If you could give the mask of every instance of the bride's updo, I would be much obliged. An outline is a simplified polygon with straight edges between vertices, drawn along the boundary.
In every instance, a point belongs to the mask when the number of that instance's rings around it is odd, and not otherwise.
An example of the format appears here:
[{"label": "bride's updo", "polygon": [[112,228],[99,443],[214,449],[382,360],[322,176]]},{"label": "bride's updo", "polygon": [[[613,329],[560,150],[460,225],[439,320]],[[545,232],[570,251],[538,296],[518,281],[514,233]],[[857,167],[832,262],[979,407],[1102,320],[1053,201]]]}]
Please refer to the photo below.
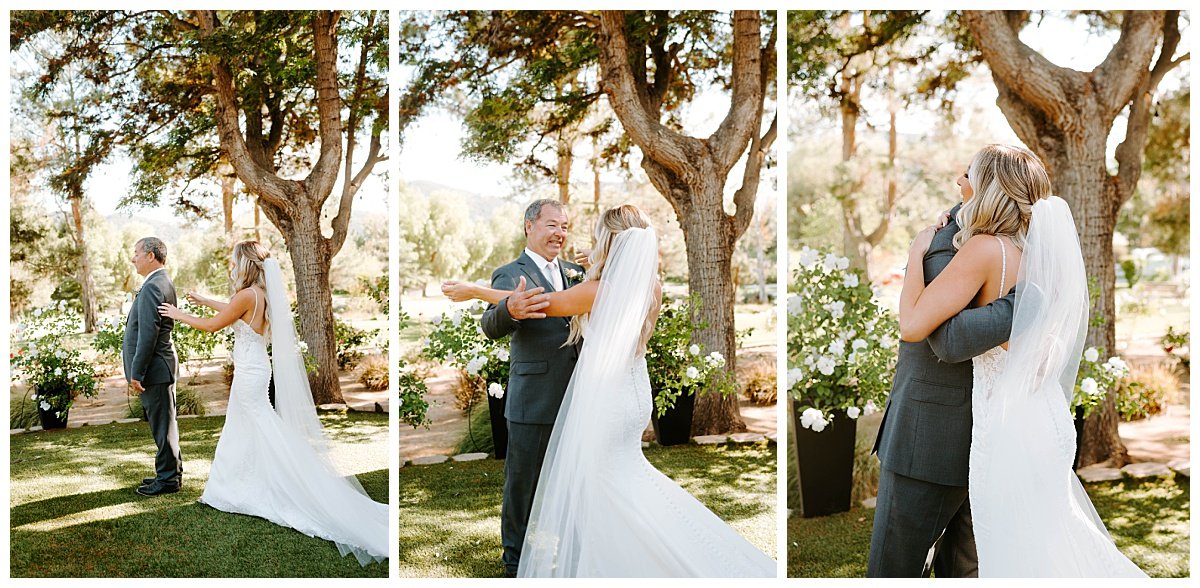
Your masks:
[{"label": "bride's updo", "polygon": [[[594,233],[595,242],[589,257],[591,265],[585,275],[584,281],[599,280],[603,273],[613,242],[618,234],[630,228],[652,228],[652,224],[648,216],[637,207],[631,204],[623,204],[606,210],[598,219]],[[576,315],[572,320],[570,331],[566,344],[572,344],[582,340],[582,332],[588,319],[588,314]]]},{"label": "bride's updo", "polygon": [[977,234],[1001,235],[1009,237],[1017,248],[1024,248],[1034,203],[1051,194],[1051,184],[1045,167],[1036,155],[1024,147],[993,144],[984,147],[972,158],[966,177],[974,194],[962,206],[955,218],[961,230],[953,239],[956,250]]},{"label": "bride's updo", "polygon": [[257,241],[250,240],[237,243],[233,248],[232,256],[234,265],[231,275],[235,293],[252,286],[257,286],[265,290],[265,278],[263,266],[263,262],[272,256],[267,248]]}]

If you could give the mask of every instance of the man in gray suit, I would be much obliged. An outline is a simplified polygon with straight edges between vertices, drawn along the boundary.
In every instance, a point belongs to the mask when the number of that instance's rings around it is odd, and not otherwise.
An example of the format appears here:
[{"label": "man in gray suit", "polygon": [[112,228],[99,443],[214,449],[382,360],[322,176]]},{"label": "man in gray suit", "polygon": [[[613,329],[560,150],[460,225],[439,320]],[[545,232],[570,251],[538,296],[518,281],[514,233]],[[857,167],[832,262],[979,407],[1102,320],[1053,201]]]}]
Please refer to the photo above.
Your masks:
[{"label": "man in gray suit", "polygon": [[[875,445],[881,464],[879,487],[867,573],[869,577],[927,577],[931,569],[939,577],[977,577],[978,565],[968,499],[968,466],[972,421],[972,365],[970,359],[1009,340],[1015,296],[1012,292],[984,307],[964,310],[940,326],[925,342],[900,342],[895,378]],[[960,229],[954,218],[961,204],[951,210],[946,225],[936,232],[922,262],[927,286],[947,267],[956,252],[952,240]]]},{"label": "man in gray suit", "polygon": [[135,242],[131,260],[137,271],[145,280],[133,303],[128,317],[123,339],[122,355],[125,377],[131,388],[138,393],[157,448],[154,477],[144,479],[137,489],[138,494],[149,496],[178,492],[181,484],[182,464],[176,415],[175,383],[177,372],[177,363],[171,337],[174,321],[159,314],[158,307],[163,303],[177,304],[176,293],[164,267],[167,254],[165,245],[159,238],[147,237]]},{"label": "man in gray suit", "polygon": [[[510,372],[506,395],[505,417],[509,429],[501,519],[503,553],[502,560],[507,576],[515,577],[538,478],[552,429],[578,356],[578,346],[563,346],[570,331],[570,317],[539,317],[546,304],[546,292],[559,291],[574,285],[583,272],[582,266],[558,258],[565,244],[569,222],[564,205],[556,200],[543,199],[533,202],[524,213],[524,229],[527,243],[523,254],[516,260],[494,271],[491,281],[492,288],[514,291],[512,295],[489,307],[481,318],[482,329],[489,338],[496,339],[511,335]],[[527,287],[518,289],[522,276]]]}]

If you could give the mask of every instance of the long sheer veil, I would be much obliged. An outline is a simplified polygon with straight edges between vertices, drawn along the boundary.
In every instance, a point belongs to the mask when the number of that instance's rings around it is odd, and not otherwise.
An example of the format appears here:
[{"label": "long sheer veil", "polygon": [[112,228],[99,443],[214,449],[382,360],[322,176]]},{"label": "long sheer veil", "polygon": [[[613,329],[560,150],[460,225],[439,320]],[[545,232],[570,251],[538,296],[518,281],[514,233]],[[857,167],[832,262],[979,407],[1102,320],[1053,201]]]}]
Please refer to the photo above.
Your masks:
[{"label": "long sheer veil", "polygon": [[[276,391],[275,410],[285,425],[305,440],[317,457],[316,465],[328,474],[320,477],[338,480],[366,498],[366,492],[354,475],[344,476],[338,472],[329,455],[329,443],[317,415],[298,341],[280,266],[275,258],[267,258],[263,264],[268,314],[271,334],[273,377]],[[339,518],[347,525],[364,524],[364,518],[372,515],[358,510],[348,503],[329,506],[341,511]],[[372,556],[358,547],[336,543],[342,555],[353,552],[360,562],[380,561],[386,557]],[[293,488],[297,492],[325,493],[328,489],[314,486],[310,488]],[[318,475],[301,481],[316,484]]]},{"label": "long sheer veil", "polygon": [[1069,408],[1088,327],[1089,308],[1088,283],[1074,220],[1066,201],[1054,196],[1036,202],[1018,276],[1013,325],[1007,361],[995,384],[985,401],[987,423],[975,423],[989,450],[971,463],[970,491],[981,577],[1020,572],[1022,576],[1078,576],[1082,570],[1104,576],[1113,556],[1085,546],[1112,541],[1073,470],[1075,433]]},{"label": "long sheer veil", "polygon": [[642,329],[655,298],[658,261],[657,237],[652,229],[631,228],[616,234],[593,304],[582,349],[553,428],[537,487],[521,556],[519,575],[539,577],[577,577],[581,554],[586,547],[589,527],[604,524],[602,507],[590,499],[589,475],[611,447],[605,441],[610,423],[602,416],[614,410],[605,404],[615,402],[614,388],[628,384],[629,374],[637,355]]}]

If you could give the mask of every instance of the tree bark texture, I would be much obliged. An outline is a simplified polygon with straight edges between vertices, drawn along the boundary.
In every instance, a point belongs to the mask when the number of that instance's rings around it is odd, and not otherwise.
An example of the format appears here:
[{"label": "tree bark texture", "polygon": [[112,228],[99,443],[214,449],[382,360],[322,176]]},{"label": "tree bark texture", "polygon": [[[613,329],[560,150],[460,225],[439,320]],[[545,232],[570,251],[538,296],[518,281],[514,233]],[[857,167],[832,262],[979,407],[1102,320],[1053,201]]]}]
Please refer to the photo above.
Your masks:
[{"label": "tree bark texture", "polygon": [[[654,187],[670,202],[684,233],[687,251],[690,291],[699,296],[699,320],[707,325],[694,336],[707,352],[718,351],[727,359],[726,372],[732,375],[736,368],[736,345],[734,325],[734,292],[731,264],[735,244],[750,224],[763,160],[775,137],[775,122],[759,137],[763,115],[765,90],[774,65],[774,33],[766,44],[761,46],[760,17],[757,11],[735,11],[733,21],[733,47],[730,109],[716,131],[707,138],[690,137],[661,123],[661,108],[671,77],[679,74],[671,66],[676,48],[650,47],[656,66],[652,74],[646,70],[646,46],[636,46],[630,34],[631,17],[623,11],[601,11],[599,44],[602,86],[622,126],[643,154],[642,165]],[[746,430],[734,396],[707,394],[697,397],[693,422],[693,435]],[[735,213],[724,212],[724,187],[731,169],[748,147],[750,151],[741,186],[734,195]]]}]

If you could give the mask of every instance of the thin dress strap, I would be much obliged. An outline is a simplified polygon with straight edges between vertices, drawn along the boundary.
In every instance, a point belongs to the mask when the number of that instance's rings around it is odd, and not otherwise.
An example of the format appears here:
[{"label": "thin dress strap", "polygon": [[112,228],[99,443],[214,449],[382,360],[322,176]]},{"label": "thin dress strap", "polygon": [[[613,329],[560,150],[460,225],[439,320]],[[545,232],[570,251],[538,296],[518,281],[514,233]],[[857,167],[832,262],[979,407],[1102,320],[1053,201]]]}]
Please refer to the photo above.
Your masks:
[{"label": "thin dress strap", "polygon": [[1004,297],[1006,293],[1004,289],[1006,272],[1006,249],[1004,245],[1004,242],[999,236],[993,235],[1001,245],[1002,259],[1002,272],[1000,280],[1000,287],[997,299]]},{"label": "thin dress strap", "polygon": [[251,322],[250,320],[249,326],[253,329],[253,323],[256,319],[258,302],[257,297],[257,290],[252,287],[251,289],[254,297],[254,308],[252,312]]}]

